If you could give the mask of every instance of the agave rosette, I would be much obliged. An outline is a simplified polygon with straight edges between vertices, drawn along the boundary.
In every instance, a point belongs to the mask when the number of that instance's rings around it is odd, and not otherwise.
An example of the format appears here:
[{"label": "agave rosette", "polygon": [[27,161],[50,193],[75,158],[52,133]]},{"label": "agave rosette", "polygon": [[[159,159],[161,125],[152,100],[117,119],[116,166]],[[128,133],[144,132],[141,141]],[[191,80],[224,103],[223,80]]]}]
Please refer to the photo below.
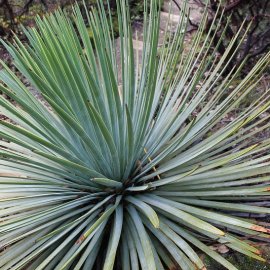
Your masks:
[{"label": "agave rosette", "polygon": [[[262,58],[239,84],[233,84],[242,67],[236,67],[228,72],[226,68],[240,45],[239,41],[242,37],[242,28],[231,41],[224,55],[219,56],[214,41],[221,20],[216,16],[207,34],[203,32],[208,21],[206,9],[197,32],[192,37],[191,45],[184,50],[187,21],[184,14],[188,9],[184,7],[175,34],[161,41],[159,23],[160,11],[155,0],[148,6],[145,2],[143,46],[142,53],[133,47],[134,36],[126,3],[118,0],[118,12],[120,55],[118,61],[111,17],[100,3],[88,13],[86,24],[78,6],[74,6],[72,17],[61,10],[36,21],[37,27],[24,29],[30,45],[25,45],[15,36],[14,45],[5,44],[19,70],[42,96],[42,100],[33,94],[3,62],[4,69],[0,73],[0,90],[16,102],[17,107],[1,96],[0,101],[1,111],[9,120],[1,120],[0,143],[0,241],[1,245],[0,266],[1,270],[14,269],[104,269],[150,269],[205,269],[204,263],[197,253],[204,252],[228,269],[238,269],[209,247],[210,240],[259,260],[264,260],[253,241],[269,238],[270,230],[246,218],[239,217],[236,213],[270,214],[270,208],[256,206],[255,202],[269,200],[270,140],[255,135],[269,128],[269,114],[265,114],[270,104],[269,89],[231,121],[223,121],[255,88],[269,62],[269,53]],[[170,20],[165,33],[170,31]],[[93,33],[90,39],[88,26]]]}]

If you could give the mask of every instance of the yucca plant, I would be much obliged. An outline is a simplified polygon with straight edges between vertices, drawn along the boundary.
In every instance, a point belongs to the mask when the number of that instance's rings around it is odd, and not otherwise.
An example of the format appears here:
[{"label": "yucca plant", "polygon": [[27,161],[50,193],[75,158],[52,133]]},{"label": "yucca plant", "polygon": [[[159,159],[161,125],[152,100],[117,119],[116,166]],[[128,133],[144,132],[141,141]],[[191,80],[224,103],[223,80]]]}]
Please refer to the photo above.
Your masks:
[{"label": "yucca plant", "polygon": [[[188,10],[185,3],[176,32],[168,40],[159,38],[159,8],[154,0],[148,6],[145,0],[143,43],[142,52],[134,48],[132,40],[137,38],[132,32],[128,8],[124,0],[117,0],[118,13],[120,53],[118,58],[112,30],[112,20],[101,2],[88,13],[85,21],[78,6],[74,6],[72,17],[60,11],[36,20],[37,28],[23,29],[30,45],[25,45],[15,36],[13,45],[5,44],[21,74],[35,87],[42,97],[32,94],[16,75],[4,64],[0,73],[1,85],[0,90],[16,102],[16,106],[1,96],[1,113],[9,119],[1,120],[0,143],[0,240],[1,246],[0,269],[55,269],[105,269],[142,270],[183,269],[206,269],[199,255],[204,252],[229,270],[237,269],[209,246],[214,242],[264,262],[255,241],[270,238],[270,230],[247,218],[239,217],[239,213],[270,214],[270,208],[256,206],[257,202],[269,200],[270,140],[255,135],[269,128],[269,114],[265,113],[270,105],[270,89],[231,119],[241,102],[256,86],[269,62],[270,52],[255,65],[249,74],[235,86],[234,79],[239,76],[240,68],[234,69],[224,77],[223,73],[234,54],[231,50],[244,38],[240,29],[222,56],[218,55],[213,47],[213,31],[218,31],[221,18],[215,18],[210,28],[211,34],[205,36],[204,29],[207,22],[207,9],[204,14],[199,28],[187,49],[184,44],[187,22],[185,14]],[[88,34],[89,26],[93,34],[91,39]],[[170,20],[165,34],[170,32]]]}]

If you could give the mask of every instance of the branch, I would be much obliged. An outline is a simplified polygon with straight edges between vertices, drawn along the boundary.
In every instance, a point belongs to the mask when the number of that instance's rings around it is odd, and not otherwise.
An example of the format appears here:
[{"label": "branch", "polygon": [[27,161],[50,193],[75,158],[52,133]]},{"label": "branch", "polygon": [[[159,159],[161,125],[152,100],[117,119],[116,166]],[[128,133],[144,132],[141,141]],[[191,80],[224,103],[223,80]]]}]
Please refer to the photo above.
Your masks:
[{"label": "branch", "polygon": [[225,12],[229,12],[230,11],[239,5],[240,5],[243,0],[238,0],[226,6],[224,9]]},{"label": "branch", "polygon": [[[190,25],[194,27],[196,27],[197,30],[198,26],[198,25],[192,22],[188,15],[186,15],[187,18]],[[182,9],[176,0],[172,0],[173,2],[181,13]]]}]

